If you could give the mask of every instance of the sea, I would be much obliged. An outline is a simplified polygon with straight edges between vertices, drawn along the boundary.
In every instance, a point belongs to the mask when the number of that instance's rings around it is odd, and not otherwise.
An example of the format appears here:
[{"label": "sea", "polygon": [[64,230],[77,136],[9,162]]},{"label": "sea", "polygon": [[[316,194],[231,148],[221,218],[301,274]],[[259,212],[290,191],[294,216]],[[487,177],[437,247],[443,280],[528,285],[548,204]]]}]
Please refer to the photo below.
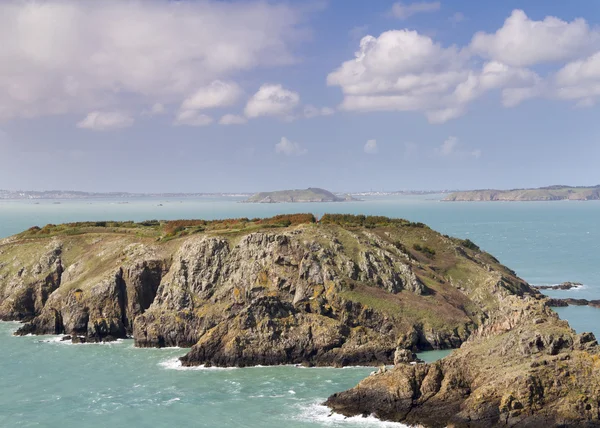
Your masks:
[{"label": "sea", "polygon": [[[289,366],[221,369],[209,368],[184,369],[177,361],[186,349],[136,349],[131,340],[121,340],[115,343],[74,345],[61,342],[58,336],[11,336],[20,324],[0,321],[0,427],[257,427],[261,428],[332,427],[404,427],[402,424],[382,422],[372,417],[345,418],[331,412],[321,404],[331,394],[351,387],[375,369],[361,367],[337,368],[304,368]],[[445,234],[470,239],[534,285],[550,285],[570,281],[583,283],[583,287],[566,291],[547,291],[551,296],[600,299],[600,201],[510,202],[441,202],[442,195],[368,196],[360,202],[289,204],[245,204],[237,197],[97,199],[83,200],[0,200],[0,239],[32,227],[67,222],[101,220],[201,219],[269,217],[276,214],[305,212],[320,216],[326,213],[347,213],[396,217],[422,222]],[[600,338],[600,309],[588,307],[567,307],[556,310],[577,332],[592,331]],[[420,354],[424,360],[433,361],[447,355],[448,351],[432,351]]]}]

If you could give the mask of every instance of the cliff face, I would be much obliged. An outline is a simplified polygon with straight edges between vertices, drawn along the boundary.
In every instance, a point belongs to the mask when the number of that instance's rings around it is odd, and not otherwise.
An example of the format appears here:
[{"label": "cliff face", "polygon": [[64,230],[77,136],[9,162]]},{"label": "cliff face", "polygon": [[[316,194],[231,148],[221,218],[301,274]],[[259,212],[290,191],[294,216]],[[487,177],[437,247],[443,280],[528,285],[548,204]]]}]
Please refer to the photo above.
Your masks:
[{"label": "cliff face", "polygon": [[0,318],[27,321],[19,333],[50,333],[71,335],[80,340],[97,341],[132,335],[138,347],[179,346],[193,348],[181,361],[186,365],[246,366],[260,364],[302,363],[312,365],[391,364],[396,347],[415,350],[457,347],[499,306],[499,299],[512,294],[538,293],[491,257],[468,242],[445,237],[420,224],[382,218],[328,216],[319,224],[284,220],[279,223],[237,221],[217,223],[177,222],[176,228],[158,222],[148,225],[76,225],[32,230],[0,243]]},{"label": "cliff face", "polygon": [[332,409],[345,415],[374,414],[383,419],[433,427],[479,427],[502,426],[536,427],[547,426],[600,426],[600,356],[597,343],[591,332],[578,335],[540,300],[510,296],[501,300],[500,308],[460,348],[444,359],[432,364],[399,364],[386,373],[370,376],[353,389],[332,396],[326,402]]}]

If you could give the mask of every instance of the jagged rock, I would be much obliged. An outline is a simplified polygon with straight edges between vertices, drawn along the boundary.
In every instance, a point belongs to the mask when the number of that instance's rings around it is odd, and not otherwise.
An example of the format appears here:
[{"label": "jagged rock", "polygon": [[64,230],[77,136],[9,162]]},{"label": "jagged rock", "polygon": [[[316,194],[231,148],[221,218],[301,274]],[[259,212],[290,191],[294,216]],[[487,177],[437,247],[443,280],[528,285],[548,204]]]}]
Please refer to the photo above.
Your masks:
[{"label": "jagged rock", "polygon": [[411,351],[407,349],[397,348],[394,354],[394,365],[403,364],[409,363],[417,361],[417,357],[416,354]]},{"label": "jagged rock", "polygon": [[542,426],[600,426],[599,412],[600,386],[599,349],[592,333],[578,335],[541,301],[528,298],[509,297],[501,300],[499,310],[460,347],[449,356],[433,364],[411,365],[401,364],[383,375],[365,379],[356,388],[331,396],[326,403],[335,411],[346,415],[373,414],[382,419],[431,427],[480,427],[503,426],[535,427]]}]

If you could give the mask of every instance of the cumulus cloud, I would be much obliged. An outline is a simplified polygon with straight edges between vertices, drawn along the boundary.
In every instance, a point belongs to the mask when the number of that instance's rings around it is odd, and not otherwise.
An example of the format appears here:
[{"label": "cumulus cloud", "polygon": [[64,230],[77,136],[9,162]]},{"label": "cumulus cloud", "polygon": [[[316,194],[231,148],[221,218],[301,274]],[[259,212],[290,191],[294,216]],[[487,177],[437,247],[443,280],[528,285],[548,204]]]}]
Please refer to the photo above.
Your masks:
[{"label": "cumulus cloud", "polygon": [[219,80],[215,80],[208,85],[198,89],[189,97],[184,100],[181,106],[181,110],[196,110],[230,106],[236,103],[244,91],[234,82],[226,82]]},{"label": "cumulus cloud", "polygon": [[207,126],[213,122],[213,118],[209,115],[203,114],[196,110],[181,110],[175,118],[174,125],[179,126],[183,125],[192,126]]},{"label": "cumulus cloud", "polygon": [[239,125],[247,123],[247,119],[243,116],[231,114],[226,114],[220,118],[219,123],[219,124],[224,125]]},{"label": "cumulus cloud", "polygon": [[382,33],[379,37],[367,36],[361,40],[360,47],[353,60],[345,62],[328,76],[328,84],[340,86],[345,95],[340,107],[345,110],[366,111],[420,111],[425,113],[431,123],[441,123],[462,115],[466,109],[467,104],[493,89],[528,86],[535,83],[537,75],[529,70],[512,67],[494,61],[486,63],[479,69],[471,69],[469,53],[454,46],[444,47],[430,38],[415,31],[403,30],[394,30]]},{"label": "cumulus cloud", "polygon": [[218,79],[226,80],[233,75],[259,67],[276,66],[293,63],[295,59],[289,48],[289,43],[306,37],[300,22],[302,12],[288,5],[257,1],[175,1],[159,0],[146,2],[113,0],[76,2],[66,0],[28,1],[8,0],[0,3],[0,55],[2,66],[0,73],[0,119],[123,108],[132,109],[132,103],[149,104],[149,100],[166,104],[180,102],[187,97],[193,97],[194,91]]},{"label": "cumulus cloud", "polygon": [[293,142],[289,140],[286,137],[282,137],[279,143],[275,144],[275,153],[290,156],[297,156],[306,154],[307,150],[299,145],[297,142]]},{"label": "cumulus cloud", "polygon": [[558,18],[549,16],[542,21],[533,21],[521,10],[514,10],[501,28],[493,34],[479,32],[473,37],[470,47],[474,52],[515,67],[523,67],[541,63],[569,60],[590,53],[599,48],[600,38],[600,31],[590,29],[586,21],[580,18],[567,23]]},{"label": "cumulus cloud", "polygon": [[429,13],[438,11],[441,7],[441,3],[438,1],[434,2],[418,2],[407,4],[401,2],[397,2],[393,4],[391,11],[391,15],[399,19],[404,20],[416,14],[423,13]]},{"label": "cumulus cloud", "polygon": [[490,92],[499,92],[504,107],[513,107],[526,100],[538,97],[572,101],[578,106],[584,107],[594,105],[600,97],[600,30],[590,28],[584,19],[578,19],[568,22],[550,16],[540,21],[531,20],[523,11],[515,10],[496,33],[476,33],[468,46],[445,46],[418,32],[404,29],[387,31],[376,37],[369,35],[362,38],[354,58],[343,63],[327,76],[328,85],[341,87],[344,97],[338,108],[353,111],[411,111],[423,113],[431,123],[443,123],[461,116],[467,112],[469,105]]},{"label": "cumulus cloud", "polygon": [[250,118],[255,118],[261,116],[280,116],[285,117],[291,115],[298,104],[299,104],[300,98],[298,93],[286,89],[280,84],[263,84],[260,88],[250,99],[245,108],[245,115]]},{"label": "cumulus cloud", "polygon": [[374,154],[378,153],[378,148],[377,143],[375,139],[371,139],[366,142],[364,146],[364,152],[368,154]]},{"label": "cumulus cloud", "polygon": [[84,119],[77,123],[77,128],[87,129],[97,131],[103,131],[126,128],[130,126],[134,123],[134,119],[126,113],[115,111],[94,111],[87,114],[87,115]]},{"label": "cumulus cloud", "polygon": [[319,108],[312,105],[306,105],[304,108],[304,114],[305,118],[312,118],[320,116],[327,116],[331,115],[335,113],[335,109],[328,107],[323,107]]}]

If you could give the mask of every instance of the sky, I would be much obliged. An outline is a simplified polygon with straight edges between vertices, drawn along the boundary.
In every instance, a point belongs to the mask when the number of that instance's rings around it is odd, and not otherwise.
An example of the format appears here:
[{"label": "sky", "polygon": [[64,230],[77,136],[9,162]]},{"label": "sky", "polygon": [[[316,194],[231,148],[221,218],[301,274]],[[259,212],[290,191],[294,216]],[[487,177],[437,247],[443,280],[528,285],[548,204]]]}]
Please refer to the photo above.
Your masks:
[{"label": "sky", "polygon": [[2,0],[0,10],[0,189],[156,192],[248,192],[319,186],[334,191],[382,191],[537,187],[556,184],[600,185],[600,2],[585,0],[468,0],[412,1],[322,0],[293,1],[111,0]]}]

